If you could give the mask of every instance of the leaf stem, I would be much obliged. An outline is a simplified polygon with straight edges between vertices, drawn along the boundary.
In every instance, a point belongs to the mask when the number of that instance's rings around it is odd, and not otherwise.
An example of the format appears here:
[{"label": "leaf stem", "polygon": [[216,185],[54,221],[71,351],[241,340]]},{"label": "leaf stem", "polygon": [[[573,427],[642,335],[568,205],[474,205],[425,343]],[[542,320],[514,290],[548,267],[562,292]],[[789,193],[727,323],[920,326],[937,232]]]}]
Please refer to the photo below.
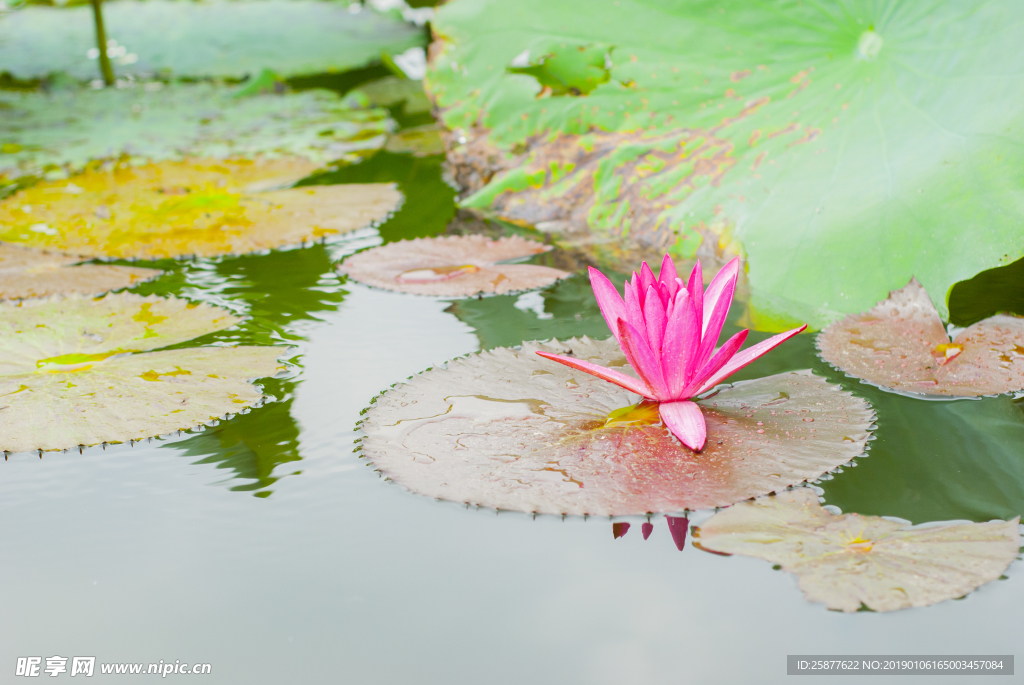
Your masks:
[{"label": "leaf stem", "polygon": [[115,77],[107,51],[107,43],[101,7],[102,0],[91,0],[93,11],[96,31],[97,45],[99,52],[98,56],[102,78],[107,87],[115,85]]}]

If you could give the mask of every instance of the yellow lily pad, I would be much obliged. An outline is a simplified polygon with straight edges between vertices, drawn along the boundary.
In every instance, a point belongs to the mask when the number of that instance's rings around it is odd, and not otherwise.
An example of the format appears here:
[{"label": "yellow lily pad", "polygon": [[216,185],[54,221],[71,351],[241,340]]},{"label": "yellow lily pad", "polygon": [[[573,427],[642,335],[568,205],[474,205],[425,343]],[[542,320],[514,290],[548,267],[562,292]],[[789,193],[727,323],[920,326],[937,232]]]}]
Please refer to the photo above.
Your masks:
[{"label": "yellow lily pad", "polygon": [[807,488],[799,488],[776,495],[738,504],[719,513],[694,531],[694,545],[707,551],[756,557],[781,566],[782,570],[797,574],[799,585],[809,600],[823,603],[831,609],[852,612],[864,605],[875,611],[891,611],[904,608],[926,606],[962,596],[1001,576],[1020,552],[1019,517],[1010,521],[919,526],[915,527],[884,518],[854,514],[834,515],[819,505],[817,494]]},{"label": "yellow lily pad", "polygon": [[47,253],[0,243],[0,299],[16,299],[35,298],[68,293],[97,294],[132,287],[159,276],[162,272],[158,270],[135,267],[89,264],[75,266],[82,258],[69,255]]},{"label": "yellow lily pad", "polygon": [[317,167],[306,159],[288,159],[167,161],[140,166],[119,165],[89,171],[66,180],[45,182],[20,191],[0,203],[0,240],[36,247],[96,257],[138,258],[153,259],[192,255],[211,256],[246,253],[319,240],[327,236],[350,232],[382,221],[399,205],[402,196],[393,184],[353,184],[292,188],[286,187]]},{"label": "yellow lily pad", "polygon": [[180,299],[120,293],[96,299],[79,295],[0,304],[0,450],[7,452],[66,449],[74,447],[141,439],[195,427],[254,405],[262,399],[262,393],[248,381],[276,374],[281,368],[276,361],[285,351],[275,347],[205,347],[149,352],[234,325],[240,319],[221,308]]}]

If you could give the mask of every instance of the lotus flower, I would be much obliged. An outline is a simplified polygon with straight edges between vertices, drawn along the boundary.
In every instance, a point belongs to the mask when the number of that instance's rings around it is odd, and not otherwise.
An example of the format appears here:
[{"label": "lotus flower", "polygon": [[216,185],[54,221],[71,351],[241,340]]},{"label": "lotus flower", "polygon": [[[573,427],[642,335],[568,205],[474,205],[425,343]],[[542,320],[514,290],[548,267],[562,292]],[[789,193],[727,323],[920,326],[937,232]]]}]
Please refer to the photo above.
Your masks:
[{"label": "lotus flower", "polygon": [[646,262],[625,286],[625,298],[620,297],[614,285],[598,270],[589,268],[591,283],[602,314],[638,378],[579,359],[543,352],[539,355],[603,379],[658,403],[660,417],[669,430],[688,448],[699,452],[706,444],[706,424],[700,409],[693,399],[795,335],[805,330],[806,324],[738,352],[749,332],[743,329],[720,347],[716,346],[734,296],[739,267],[738,257],[723,267],[705,290],[699,260],[685,285],[678,276],[673,260],[666,254],[657,280]]}]

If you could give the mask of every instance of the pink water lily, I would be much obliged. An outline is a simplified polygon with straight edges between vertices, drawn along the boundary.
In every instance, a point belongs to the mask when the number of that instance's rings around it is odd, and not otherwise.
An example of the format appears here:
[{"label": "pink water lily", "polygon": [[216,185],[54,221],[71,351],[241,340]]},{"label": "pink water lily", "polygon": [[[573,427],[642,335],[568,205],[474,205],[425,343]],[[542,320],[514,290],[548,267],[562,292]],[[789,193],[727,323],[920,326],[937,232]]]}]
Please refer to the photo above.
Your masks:
[{"label": "pink water lily", "polygon": [[740,352],[749,331],[742,330],[716,349],[716,345],[734,297],[740,261],[736,258],[722,268],[705,290],[699,260],[685,285],[678,276],[673,260],[666,254],[658,279],[646,262],[625,286],[625,298],[620,297],[614,285],[598,270],[589,268],[591,283],[602,314],[630,364],[640,378],[582,360],[538,351],[541,356],[593,375],[658,403],[661,420],[683,444],[697,452],[706,444],[706,424],[699,406],[692,400],[788,339],[805,330],[805,325],[772,337]]}]

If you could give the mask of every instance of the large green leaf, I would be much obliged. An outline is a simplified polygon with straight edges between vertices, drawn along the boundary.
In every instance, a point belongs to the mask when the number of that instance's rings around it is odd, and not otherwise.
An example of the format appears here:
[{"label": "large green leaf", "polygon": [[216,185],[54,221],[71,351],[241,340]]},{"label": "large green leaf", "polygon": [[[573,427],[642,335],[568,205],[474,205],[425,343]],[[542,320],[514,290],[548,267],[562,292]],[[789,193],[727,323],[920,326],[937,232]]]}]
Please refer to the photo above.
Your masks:
[{"label": "large green leaf", "polygon": [[[440,39],[426,82],[455,141],[450,152],[460,180],[476,192],[463,202],[515,220],[590,230],[685,254],[726,250],[746,254],[756,320],[762,327],[778,327],[796,319],[820,327],[844,313],[865,310],[916,275],[945,313],[942,296],[953,283],[1024,255],[1021,233],[1024,80],[1020,7],[1011,2],[773,2],[594,0],[585,6],[565,0],[455,0],[440,8],[434,27]],[[591,56],[607,45],[606,76],[597,60],[557,58],[574,52]],[[566,85],[560,96],[552,78]]]},{"label": "large green leaf", "polygon": [[[346,69],[361,66],[387,52],[398,52],[423,43],[422,31],[391,16],[365,11],[353,13],[343,4],[308,0],[260,0],[256,2],[178,2],[163,0],[123,1],[103,5],[108,40],[114,42],[108,51],[117,75],[161,73],[179,77],[233,77],[256,76],[265,66],[285,76]],[[66,8],[27,7],[0,19],[0,66],[19,78],[34,78],[60,71],[78,79],[99,79],[98,63],[87,55],[96,43],[90,6]]]}]

